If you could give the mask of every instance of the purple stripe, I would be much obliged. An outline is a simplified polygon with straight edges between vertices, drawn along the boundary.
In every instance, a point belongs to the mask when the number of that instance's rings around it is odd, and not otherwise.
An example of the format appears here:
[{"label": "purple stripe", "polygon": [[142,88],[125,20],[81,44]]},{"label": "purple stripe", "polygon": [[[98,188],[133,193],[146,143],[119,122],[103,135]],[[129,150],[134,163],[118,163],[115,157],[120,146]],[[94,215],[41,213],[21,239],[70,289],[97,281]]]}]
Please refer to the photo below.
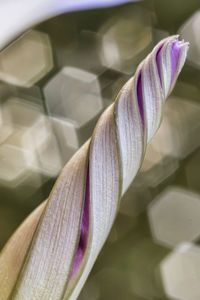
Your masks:
[{"label": "purple stripe", "polygon": [[142,127],[144,132],[144,112],[143,101],[142,86],[142,78],[141,71],[140,71],[138,76],[137,83],[136,92],[137,90],[137,98],[139,110],[142,122]]},{"label": "purple stripe", "polygon": [[173,42],[171,49],[171,60],[172,72],[171,81],[173,84],[173,80],[174,81],[177,70],[177,66],[180,54],[180,52],[182,44],[180,41],[177,40]]},{"label": "purple stripe", "polygon": [[78,246],[72,269],[71,277],[73,277],[76,272],[78,269],[83,259],[87,245],[89,229],[89,214],[90,194],[89,167],[89,163],[87,172],[86,183],[85,198],[84,203],[82,220],[80,237]]},{"label": "purple stripe", "polygon": [[163,48],[164,42],[158,49],[156,55],[156,63],[159,77],[161,86],[162,88],[162,84],[161,71],[161,49]]}]

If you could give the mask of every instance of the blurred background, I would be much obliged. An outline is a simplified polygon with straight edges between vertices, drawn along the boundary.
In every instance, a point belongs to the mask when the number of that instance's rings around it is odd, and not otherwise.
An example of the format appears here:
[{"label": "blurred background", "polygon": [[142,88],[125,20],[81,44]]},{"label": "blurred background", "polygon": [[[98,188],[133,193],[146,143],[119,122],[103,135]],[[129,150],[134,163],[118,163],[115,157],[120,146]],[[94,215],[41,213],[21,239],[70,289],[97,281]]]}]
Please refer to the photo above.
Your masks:
[{"label": "blurred background", "polygon": [[40,203],[47,198],[56,179],[62,168],[78,148],[89,138],[100,114],[114,99],[121,87],[134,72],[138,64],[159,40],[169,35],[179,33],[184,40],[191,42],[187,61],[174,90],[166,103],[162,125],[149,146],[141,169],[134,182],[124,196],[116,222],[106,243],[78,300],[108,300],[112,299],[121,300],[162,300],[167,299],[200,300],[200,130],[200,0],[149,0],[108,8],[69,13],[52,18],[25,32],[0,52],[0,250],[25,217]]}]

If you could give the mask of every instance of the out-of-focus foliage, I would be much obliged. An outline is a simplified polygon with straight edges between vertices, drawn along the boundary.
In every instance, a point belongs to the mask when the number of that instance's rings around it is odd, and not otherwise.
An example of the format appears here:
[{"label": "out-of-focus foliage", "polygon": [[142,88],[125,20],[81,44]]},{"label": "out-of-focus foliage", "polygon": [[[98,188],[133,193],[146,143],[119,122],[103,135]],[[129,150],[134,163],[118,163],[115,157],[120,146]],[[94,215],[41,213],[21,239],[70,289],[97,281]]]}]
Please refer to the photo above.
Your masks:
[{"label": "out-of-focus foliage", "polygon": [[149,146],[140,173],[125,195],[116,221],[108,240],[96,263],[79,299],[123,299],[144,300],[167,299],[194,300],[199,299],[199,285],[200,275],[198,269],[200,258],[199,244],[200,192],[199,168],[200,164],[200,87],[199,0],[188,1],[184,0],[164,1],[156,0],[129,4],[111,8],[65,14],[49,20],[26,32],[12,43],[0,53],[0,229],[0,245],[1,249],[14,230],[29,212],[47,197],[58,174],[64,165],[73,154],[89,137],[102,110],[111,103],[123,84],[134,72],[138,62],[144,57],[149,49],[161,39],[169,34],[179,33],[191,43],[187,63],[166,106],[162,125]]}]

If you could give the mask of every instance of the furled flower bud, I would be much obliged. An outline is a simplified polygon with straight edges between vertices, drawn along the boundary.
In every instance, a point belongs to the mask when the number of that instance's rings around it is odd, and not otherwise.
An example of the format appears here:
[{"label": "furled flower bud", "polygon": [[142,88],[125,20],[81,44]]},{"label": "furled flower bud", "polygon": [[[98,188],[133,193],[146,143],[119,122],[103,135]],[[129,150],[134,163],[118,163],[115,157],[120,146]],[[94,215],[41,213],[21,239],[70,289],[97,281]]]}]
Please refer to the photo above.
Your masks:
[{"label": "furled flower bud", "polygon": [[[18,300],[43,300],[76,299],[79,294],[100,251],[110,231],[119,207],[121,197],[132,181],[139,169],[142,162],[147,144],[155,134],[161,121],[164,102],[171,91],[182,68],[187,54],[188,44],[177,40],[178,36],[172,36],[161,41],[139,66],[134,77],[129,80],[121,90],[115,102],[108,107],[99,120],[92,136],[72,158],[65,167],[58,179],[46,203],[39,207],[26,221],[26,225],[22,225],[8,243],[0,259],[0,279],[5,278],[0,287],[5,300],[11,293],[11,299]],[[16,269],[12,271],[12,258],[18,250],[25,246],[25,250],[16,265]],[[24,246],[24,235],[28,236]]]}]

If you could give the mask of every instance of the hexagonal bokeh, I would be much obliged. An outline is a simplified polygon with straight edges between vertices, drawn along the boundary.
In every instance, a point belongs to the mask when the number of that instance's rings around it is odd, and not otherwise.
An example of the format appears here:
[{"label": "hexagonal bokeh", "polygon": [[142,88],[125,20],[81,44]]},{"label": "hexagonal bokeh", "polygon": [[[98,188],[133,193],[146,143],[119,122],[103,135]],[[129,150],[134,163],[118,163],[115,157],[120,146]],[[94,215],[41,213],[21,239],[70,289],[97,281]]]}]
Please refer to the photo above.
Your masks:
[{"label": "hexagonal bokeh", "polygon": [[105,66],[124,73],[128,74],[132,74],[138,62],[138,56],[144,56],[144,50],[149,46],[152,41],[152,35],[150,15],[147,12],[147,11],[139,7],[135,6],[131,8],[126,8],[121,10],[120,15],[116,14],[110,18],[104,23],[99,32],[102,36],[102,43],[101,54],[102,62]]},{"label": "hexagonal bokeh", "polygon": [[107,68],[101,64],[99,55],[99,51],[100,37],[96,31],[84,30],[83,28],[79,34],[79,38],[72,43],[67,45],[67,47],[63,45],[58,47],[58,49],[55,49],[56,61],[60,69],[64,66],[71,66],[88,71],[94,73],[99,76],[103,74]]},{"label": "hexagonal bokeh", "polygon": [[[133,74],[137,66],[160,40],[174,32],[176,28],[185,22],[180,31],[184,39],[190,41],[190,49],[187,63],[180,75],[172,95],[165,104],[164,115],[160,128],[148,147],[140,172],[123,197],[115,223],[91,273],[80,295],[80,300],[92,299],[137,300],[199,300],[200,258],[200,247],[186,244],[179,248],[171,249],[183,241],[200,243],[200,196],[196,193],[200,192],[199,176],[200,144],[199,134],[200,130],[199,79],[200,65],[198,28],[199,24],[198,0],[194,0],[192,4],[186,4],[187,0],[163,1],[155,0],[152,5],[146,0],[103,9],[67,13],[39,24],[32,30],[17,39],[0,53],[0,228],[4,229],[0,237],[1,248],[19,223],[32,208],[48,197],[53,184],[62,167],[87,138],[91,135],[97,119],[104,108],[110,104],[123,85]],[[56,69],[49,73],[53,65],[52,49],[56,64]],[[197,13],[188,19],[196,9]]]},{"label": "hexagonal bokeh", "polygon": [[200,278],[200,247],[190,244],[182,244],[163,260],[160,266],[161,275],[164,289],[166,294],[170,299],[189,300],[196,300],[200,299],[200,290],[199,286]]},{"label": "hexagonal bokeh", "polygon": [[96,75],[80,69],[67,66],[69,67],[65,67],[52,78],[47,84],[44,89],[45,98],[47,107],[49,114],[54,116],[63,117],[73,121],[81,126],[97,115],[103,107],[102,103],[100,87],[97,76]]},{"label": "hexagonal bokeh", "polygon": [[[159,149],[159,140],[155,139],[156,140],[153,139],[151,143],[147,146],[147,150],[145,154],[144,160],[141,167],[140,171],[137,177],[136,176],[135,184],[140,185],[141,187],[145,184],[152,187],[156,187],[157,186],[169,177],[178,169],[179,165],[179,164],[178,160],[164,153],[162,153],[162,149]],[[166,134],[166,132],[162,129],[164,129],[161,124],[161,128],[158,130],[158,134],[162,134],[160,133]],[[156,146],[157,149],[154,148],[156,142],[157,148]]]},{"label": "hexagonal bokeh", "polygon": [[200,10],[196,12],[182,25],[182,26],[179,30],[180,35],[181,33],[181,37],[190,42],[190,45],[187,57],[188,59],[194,66],[199,67],[200,67],[200,41],[199,37],[200,19]]},{"label": "hexagonal bokeh", "polygon": [[130,77],[130,76],[111,70],[108,69],[104,74],[104,77],[107,77],[105,81],[105,85],[102,88],[102,95],[105,107],[106,107],[112,103],[117,96],[120,90]]},{"label": "hexagonal bokeh", "polygon": [[52,69],[53,65],[52,51],[50,41],[48,35],[44,33],[34,30],[30,30],[24,34],[6,48],[0,53],[0,78],[1,80],[14,85],[25,87],[30,87],[39,80],[43,77]]},{"label": "hexagonal bokeh", "polygon": [[57,139],[59,145],[59,149],[62,157],[62,161],[64,164],[69,160],[79,147],[80,141],[78,134],[79,132],[76,128],[73,122],[60,118],[50,117],[49,119],[51,122],[52,128],[55,135]]},{"label": "hexagonal bokeh", "polygon": [[1,112],[2,124],[4,125],[8,125],[12,126],[16,128],[20,126],[23,127],[28,127],[32,125],[35,121],[36,120],[43,115],[43,111],[42,107],[33,103],[31,103],[25,99],[19,98],[20,97],[11,96],[2,104],[1,108]]},{"label": "hexagonal bokeh", "polygon": [[103,106],[100,87],[98,79],[96,75],[78,68],[68,66],[64,68],[53,77],[47,84],[44,89],[45,99],[48,112],[50,116],[53,116],[52,121],[55,129],[59,136],[64,129],[65,132],[64,137],[67,145],[75,149],[77,149],[91,134],[98,116],[102,110]]},{"label": "hexagonal bokeh", "polygon": [[22,181],[24,177],[27,177],[27,171],[28,173],[30,167],[29,164],[29,160],[27,159],[26,152],[16,147],[9,145],[3,144],[5,145],[1,145],[0,150],[1,165],[0,174],[0,182],[10,186],[15,186],[20,182]]},{"label": "hexagonal bokeh", "polygon": [[151,143],[156,151],[175,158],[179,159],[184,158],[200,145],[200,139],[195,138],[199,134],[200,126],[199,119],[200,109],[200,105],[197,103],[188,99],[184,99],[176,97],[170,97],[166,103],[164,115],[161,126],[153,139]]},{"label": "hexagonal bokeh", "polygon": [[35,157],[34,167],[41,173],[51,177],[57,176],[63,165],[62,160],[60,156],[60,151],[57,142],[56,138],[52,131],[51,125],[47,117],[42,115],[28,128],[27,128],[20,141],[20,145],[25,149],[30,152],[29,158],[34,154],[36,158]]},{"label": "hexagonal bokeh", "polygon": [[135,181],[135,183],[143,185],[145,183],[153,187],[157,186],[173,174],[178,168],[180,164],[180,160],[186,157],[196,149],[200,144],[200,139],[196,138],[200,129],[199,117],[200,111],[200,106],[197,102],[177,97],[171,96],[166,103],[162,123],[156,134],[148,146],[140,172]]},{"label": "hexagonal bokeh", "polygon": [[52,176],[56,176],[62,167],[62,164],[56,138],[52,132],[50,123],[47,117],[43,113],[41,106],[36,105],[23,99],[14,97],[10,97],[0,108],[1,124],[1,135],[0,153],[2,164],[0,171],[0,181],[4,186],[15,187],[22,183],[29,182],[30,185],[42,185],[42,179],[41,174],[52,177]]},{"label": "hexagonal bokeh", "polygon": [[148,213],[150,226],[153,238],[159,243],[171,247],[173,247],[177,245],[182,242],[188,242],[196,240],[200,235],[200,199],[199,195],[184,189],[176,187],[169,187],[164,192],[157,196],[155,200],[151,204],[148,209]]}]

